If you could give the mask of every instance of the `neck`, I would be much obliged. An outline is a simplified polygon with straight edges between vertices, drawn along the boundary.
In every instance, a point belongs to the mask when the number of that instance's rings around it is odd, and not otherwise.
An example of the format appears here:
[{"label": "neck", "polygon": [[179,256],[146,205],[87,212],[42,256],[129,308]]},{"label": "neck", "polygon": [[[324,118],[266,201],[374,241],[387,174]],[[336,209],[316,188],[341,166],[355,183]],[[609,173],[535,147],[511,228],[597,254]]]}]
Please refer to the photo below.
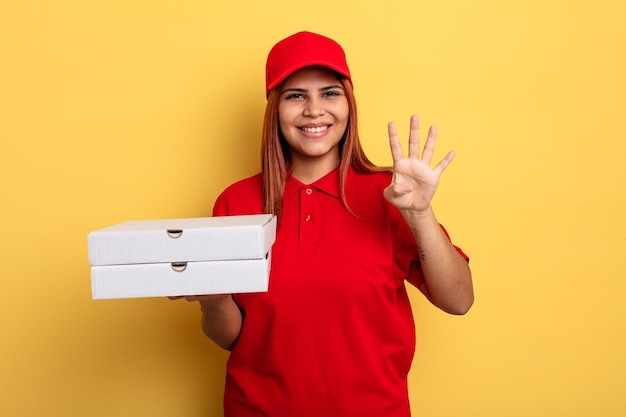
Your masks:
[{"label": "neck", "polygon": [[340,161],[339,157],[337,154],[335,158],[326,158],[321,161],[317,158],[296,157],[292,156],[291,167],[291,175],[303,184],[310,184],[315,182],[329,173],[339,165]]}]

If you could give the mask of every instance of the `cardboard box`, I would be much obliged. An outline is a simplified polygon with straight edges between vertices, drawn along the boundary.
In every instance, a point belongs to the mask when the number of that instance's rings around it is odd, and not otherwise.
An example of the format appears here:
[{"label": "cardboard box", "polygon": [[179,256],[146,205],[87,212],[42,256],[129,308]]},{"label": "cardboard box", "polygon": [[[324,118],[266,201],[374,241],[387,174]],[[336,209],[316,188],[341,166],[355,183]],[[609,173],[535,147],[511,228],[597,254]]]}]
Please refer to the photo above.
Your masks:
[{"label": "cardboard box", "polygon": [[88,238],[89,263],[93,266],[165,262],[252,259],[263,259],[274,242],[276,231],[276,220],[272,214],[257,215],[232,216],[159,220],[143,220],[126,222],[89,233]]},{"label": "cardboard box", "polygon": [[255,292],[267,291],[270,265],[269,257],[276,233],[276,218],[272,215],[257,215],[180,219],[131,221],[88,233],[88,250],[91,267],[92,295],[94,299],[127,298],[211,294]]},{"label": "cardboard box", "polygon": [[161,263],[125,265],[95,266],[91,267],[92,289],[92,295],[94,299],[135,298],[186,295],[242,293],[249,292],[264,292],[268,291],[269,259],[255,260]]}]

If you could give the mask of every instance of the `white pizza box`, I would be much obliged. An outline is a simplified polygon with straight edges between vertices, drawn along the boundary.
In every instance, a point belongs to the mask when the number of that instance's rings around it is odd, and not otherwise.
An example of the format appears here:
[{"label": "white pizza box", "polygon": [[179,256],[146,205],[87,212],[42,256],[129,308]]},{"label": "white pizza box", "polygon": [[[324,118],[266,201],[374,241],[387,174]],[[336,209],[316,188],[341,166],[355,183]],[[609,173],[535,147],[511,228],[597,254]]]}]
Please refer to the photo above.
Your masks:
[{"label": "white pizza box", "polygon": [[91,266],[92,299],[114,299],[171,296],[260,292],[267,292],[268,288],[270,261],[269,257],[261,259],[195,262],[184,262]]},{"label": "white pizza box", "polygon": [[270,214],[230,216],[157,220],[147,220],[129,221],[88,233],[88,249],[89,261],[92,266],[155,263],[250,259],[264,259],[274,242],[276,231],[276,217]]}]

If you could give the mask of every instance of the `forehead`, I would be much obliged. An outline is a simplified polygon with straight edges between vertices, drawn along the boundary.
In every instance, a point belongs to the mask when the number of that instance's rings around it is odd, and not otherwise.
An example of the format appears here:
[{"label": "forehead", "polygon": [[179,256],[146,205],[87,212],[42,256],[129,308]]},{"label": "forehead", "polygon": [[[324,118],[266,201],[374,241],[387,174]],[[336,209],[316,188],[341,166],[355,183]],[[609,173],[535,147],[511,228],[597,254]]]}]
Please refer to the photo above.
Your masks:
[{"label": "forehead", "polygon": [[332,70],[322,66],[312,66],[310,67],[306,67],[299,70],[290,75],[284,82],[283,89],[295,87],[299,85],[303,85],[307,84],[311,85],[324,84],[324,85],[339,84],[337,74]]}]

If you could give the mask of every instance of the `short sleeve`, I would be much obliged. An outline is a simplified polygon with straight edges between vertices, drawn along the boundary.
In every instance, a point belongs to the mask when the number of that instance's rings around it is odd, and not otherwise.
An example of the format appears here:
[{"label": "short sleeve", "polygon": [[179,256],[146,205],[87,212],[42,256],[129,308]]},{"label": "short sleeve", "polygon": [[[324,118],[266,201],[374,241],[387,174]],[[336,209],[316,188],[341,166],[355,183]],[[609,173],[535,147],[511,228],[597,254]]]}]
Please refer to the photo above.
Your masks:
[{"label": "short sleeve", "polygon": [[263,212],[262,208],[263,190],[261,177],[258,173],[257,175],[244,179],[233,184],[228,187],[219,195],[214,204],[213,211],[213,216],[225,216],[242,215],[259,214]]},{"label": "short sleeve", "polygon": [[[399,235],[394,236],[394,256],[395,274],[410,283],[418,289],[422,288],[424,282],[424,278],[419,258],[419,254],[415,242],[414,238],[409,228],[400,216],[402,222],[404,227],[400,228],[397,224],[398,229],[402,229]],[[465,254],[461,248],[453,244],[453,246],[464,259],[469,263],[469,257]],[[440,224],[441,229],[450,241],[450,237],[444,226]]]}]

